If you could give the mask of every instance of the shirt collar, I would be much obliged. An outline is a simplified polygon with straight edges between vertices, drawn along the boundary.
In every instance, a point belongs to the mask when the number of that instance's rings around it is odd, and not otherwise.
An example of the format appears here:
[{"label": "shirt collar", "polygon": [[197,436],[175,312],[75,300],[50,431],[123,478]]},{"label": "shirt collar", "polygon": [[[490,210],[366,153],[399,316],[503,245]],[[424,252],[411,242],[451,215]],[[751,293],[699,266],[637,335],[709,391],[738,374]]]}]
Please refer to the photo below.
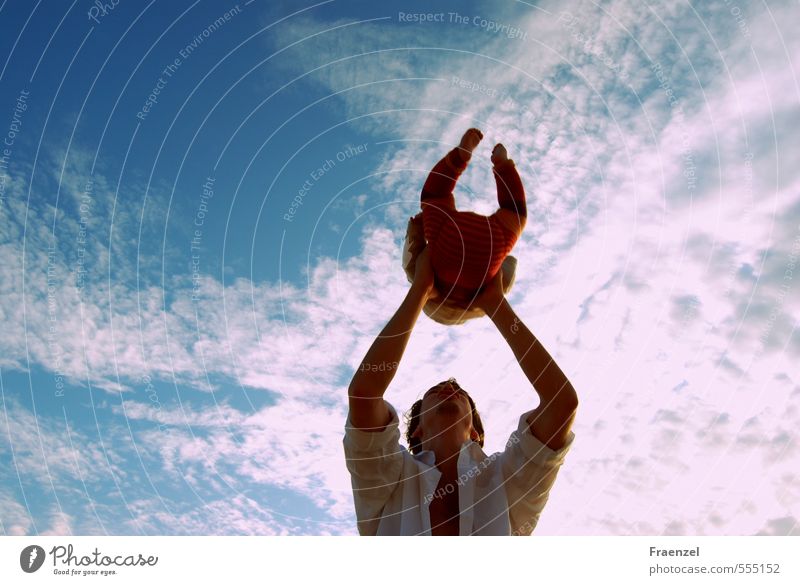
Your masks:
[{"label": "shirt collar", "polygon": [[[485,453],[479,444],[475,441],[468,439],[461,445],[459,459],[460,464],[465,456],[475,462],[479,462],[486,458]],[[435,467],[435,453],[431,450],[424,450],[413,456],[415,459],[431,467]]]}]

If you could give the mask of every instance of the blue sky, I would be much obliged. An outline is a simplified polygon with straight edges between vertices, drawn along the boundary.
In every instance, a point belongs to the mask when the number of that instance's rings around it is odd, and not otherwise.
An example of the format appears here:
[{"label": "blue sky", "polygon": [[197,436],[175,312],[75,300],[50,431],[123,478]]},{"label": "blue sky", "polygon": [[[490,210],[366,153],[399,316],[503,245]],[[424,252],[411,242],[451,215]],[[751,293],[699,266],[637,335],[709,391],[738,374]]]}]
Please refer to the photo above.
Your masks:
[{"label": "blue sky", "polygon": [[[355,534],[355,519],[342,447],[347,385],[359,361],[409,288],[399,262],[406,220],[418,210],[419,191],[429,168],[473,125],[486,134],[456,192],[459,207],[489,214],[496,204],[488,155],[496,141],[505,143],[525,182],[532,219],[513,252],[520,262],[510,301],[570,377],[582,401],[571,449],[536,534],[797,534],[800,500],[798,453],[800,224],[797,62],[800,43],[789,27],[799,16],[793,4],[581,2],[416,3],[122,2],[104,13],[87,0],[71,2],[0,3],[0,131],[6,141],[0,166],[0,312],[4,326],[0,352],[0,529],[5,534]],[[487,450],[500,450],[520,414],[536,406],[535,395],[489,320],[445,328],[422,316],[386,399],[404,411],[423,390],[452,374],[473,394],[487,424]]]}]

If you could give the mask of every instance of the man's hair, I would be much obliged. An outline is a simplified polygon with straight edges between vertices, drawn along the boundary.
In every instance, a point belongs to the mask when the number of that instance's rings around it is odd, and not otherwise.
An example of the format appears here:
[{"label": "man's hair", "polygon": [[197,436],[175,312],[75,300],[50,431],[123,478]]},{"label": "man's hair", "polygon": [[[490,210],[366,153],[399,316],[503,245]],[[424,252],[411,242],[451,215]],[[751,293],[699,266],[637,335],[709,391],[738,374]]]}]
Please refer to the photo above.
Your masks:
[{"label": "man's hair", "polygon": [[[421,452],[422,448],[420,439],[412,436],[421,422],[421,413],[423,400],[419,398],[412,406],[405,416],[405,421],[407,426],[406,437],[411,453],[416,455]],[[477,442],[482,448],[484,445],[484,431],[483,424],[474,402],[470,395],[464,391],[471,408],[472,420],[472,425],[479,436]],[[450,382],[458,388],[462,389],[453,377],[439,383],[429,389],[430,390],[446,382]]]}]

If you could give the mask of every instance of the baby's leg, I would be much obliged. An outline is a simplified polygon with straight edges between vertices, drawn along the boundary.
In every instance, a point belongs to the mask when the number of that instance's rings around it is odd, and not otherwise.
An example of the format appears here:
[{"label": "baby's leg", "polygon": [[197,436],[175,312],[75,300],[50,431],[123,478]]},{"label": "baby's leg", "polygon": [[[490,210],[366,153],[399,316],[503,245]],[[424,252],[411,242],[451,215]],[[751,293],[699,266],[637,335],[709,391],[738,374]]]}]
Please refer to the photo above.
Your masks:
[{"label": "baby's leg", "polygon": [[465,169],[467,164],[460,155],[458,148],[454,148],[434,166],[428,176],[421,193],[421,206],[423,214],[424,231],[426,240],[430,243],[434,240],[444,222],[453,221],[449,217],[449,212],[456,210],[453,192],[458,179]]},{"label": "baby's leg", "polygon": [[527,218],[527,211],[525,190],[513,160],[509,159],[494,166],[493,172],[496,182],[498,202],[500,209],[493,214],[500,224],[513,235],[514,242],[520,236],[526,224]]}]

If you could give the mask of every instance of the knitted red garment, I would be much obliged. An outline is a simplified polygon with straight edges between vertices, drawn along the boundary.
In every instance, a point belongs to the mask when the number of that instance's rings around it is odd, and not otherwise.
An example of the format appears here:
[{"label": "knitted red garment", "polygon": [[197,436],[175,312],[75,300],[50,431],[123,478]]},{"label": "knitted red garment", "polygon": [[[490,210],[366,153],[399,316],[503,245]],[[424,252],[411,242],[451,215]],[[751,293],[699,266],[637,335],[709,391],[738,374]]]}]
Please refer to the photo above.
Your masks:
[{"label": "knitted red garment", "polygon": [[525,191],[513,161],[509,160],[494,167],[493,172],[496,181],[499,210],[489,216],[456,209],[453,192],[457,181],[467,165],[458,148],[454,148],[433,167],[422,189],[421,202],[425,238],[429,249],[437,290],[457,302],[469,303],[482,286],[494,277],[519,237],[526,222],[527,213]]}]

